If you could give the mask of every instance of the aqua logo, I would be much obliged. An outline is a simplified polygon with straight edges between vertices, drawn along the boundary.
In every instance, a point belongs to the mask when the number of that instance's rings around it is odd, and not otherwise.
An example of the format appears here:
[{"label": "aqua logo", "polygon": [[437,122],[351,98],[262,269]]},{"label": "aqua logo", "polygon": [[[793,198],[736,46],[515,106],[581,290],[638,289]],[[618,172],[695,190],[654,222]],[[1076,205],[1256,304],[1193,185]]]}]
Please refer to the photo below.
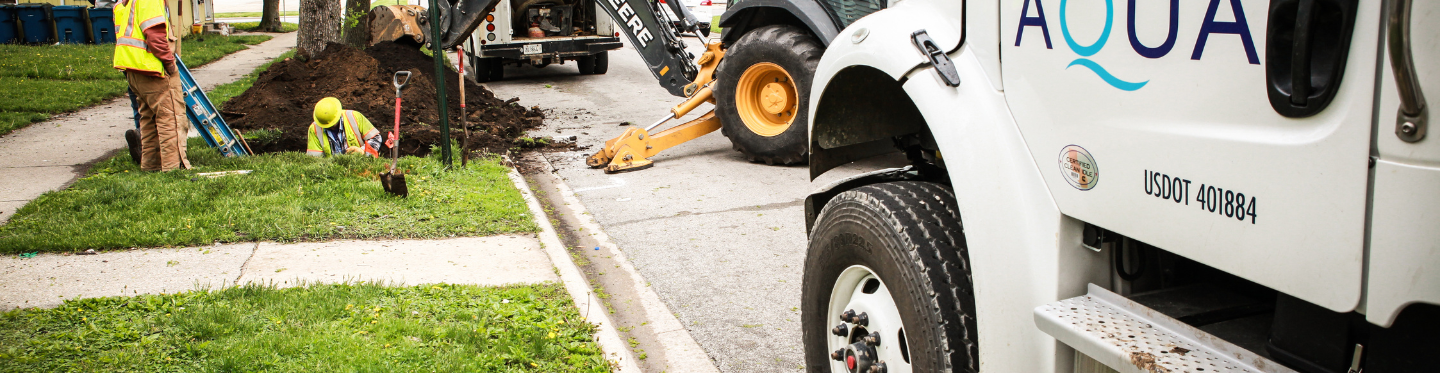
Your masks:
[{"label": "aqua logo", "polygon": [[[1066,11],[1069,0],[1060,0],[1059,21],[1062,35],[1069,49],[1080,56],[1067,64],[1066,69],[1076,66],[1084,67],[1095,74],[1112,87],[1127,91],[1140,90],[1150,81],[1131,81],[1119,78],[1090,58],[1100,52],[1110,37],[1114,21],[1114,0],[1104,0],[1106,9],[1104,26],[1098,39],[1088,45],[1082,45],[1071,35]],[[1215,21],[1221,0],[1210,0],[1191,56],[1191,60],[1200,60],[1211,34],[1234,34],[1240,37],[1249,64],[1260,64],[1243,7],[1240,0],[1228,0],[1235,21]],[[1136,35],[1136,0],[1127,0],[1127,32],[1132,49],[1139,55],[1148,59],[1158,59],[1170,53],[1174,47],[1178,34],[1179,12],[1179,0],[1169,0],[1168,31],[1165,41],[1154,47],[1144,45]],[[1024,0],[1014,46],[1020,47],[1026,27],[1040,27],[1046,49],[1053,49],[1047,20],[1045,16],[1042,0]],[[1030,10],[1032,2],[1035,8],[1033,17]]]}]

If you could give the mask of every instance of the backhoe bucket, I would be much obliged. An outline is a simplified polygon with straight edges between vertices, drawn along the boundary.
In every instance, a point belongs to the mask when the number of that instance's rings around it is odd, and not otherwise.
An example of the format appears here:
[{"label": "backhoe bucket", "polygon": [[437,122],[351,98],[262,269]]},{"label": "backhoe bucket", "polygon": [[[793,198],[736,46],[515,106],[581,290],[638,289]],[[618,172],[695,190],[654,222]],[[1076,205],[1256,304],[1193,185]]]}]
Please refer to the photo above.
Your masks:
[{"label": "backhoe bucket", "polygon": [[650,132],[671,119],[677,119],[684,116],[705,102],[714,103],[714,94],[710,85],[713,81],[714,72],[725,52],[718,41],[706,44],[707,50],[699,59],[700,69],[694,82],[682,87],[687,99],[671,109],[671,113],[652,125],[644,128],[631,128],[618,137],[609,140],[601,150],[587,159],[586,164],[592,168],[604,167],[605,173],[614,173],[644,169],[653,166],[653,161],[648,159],[664,150],[720,129],[721,123],[712,110],[693,120],[651,135]]},{"label": "backhoe bucket", "polygon": [[372,8],[366,19],[370,24],[370,37],[368,45],[373,45],[387,41],[402,41],[407,38],[411,40],[418,46],[428,42],[425,32],[429,30],[425,8],[417,5],[389,5]]},{"label": "backhoe bucket", "polygon": [[614,173],[644,169],[652,166],[653,162],[649,158],[666,149],[720,129],[720,122],[712,110],[693,121],[650,135],[645,128],[631,128],[619,137],[609,140],[601,150],[587,159],[587,165],[593,168],[604,167],[605,173]]}]

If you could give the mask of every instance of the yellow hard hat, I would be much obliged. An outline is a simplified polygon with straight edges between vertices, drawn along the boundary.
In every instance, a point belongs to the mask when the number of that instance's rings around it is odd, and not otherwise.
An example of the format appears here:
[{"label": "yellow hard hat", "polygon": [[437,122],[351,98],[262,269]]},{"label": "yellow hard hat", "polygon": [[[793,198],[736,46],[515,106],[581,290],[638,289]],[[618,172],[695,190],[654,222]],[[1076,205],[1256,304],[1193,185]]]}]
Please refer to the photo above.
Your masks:
[{"label": "yellow hard hat", "polygon": [[334,126],[338,121],[342,107],[340,101],[333,97],[326,97],[318,102],[315,107],[313,115],[314,121],[323,128],[329,128]]}]

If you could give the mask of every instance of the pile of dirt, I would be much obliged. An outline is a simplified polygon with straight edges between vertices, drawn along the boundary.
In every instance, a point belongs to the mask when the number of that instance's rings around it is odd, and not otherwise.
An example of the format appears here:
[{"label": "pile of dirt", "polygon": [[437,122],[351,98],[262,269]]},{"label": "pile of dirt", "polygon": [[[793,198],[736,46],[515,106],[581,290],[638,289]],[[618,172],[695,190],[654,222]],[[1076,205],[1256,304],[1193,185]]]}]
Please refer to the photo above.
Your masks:
[{"label": "pile of dirt", "polygon": [[[413,74],[403,92],[400,155],[424,156],[429,154],[433,145],[439,145],[441,137],[437,112],[438,102],[433,78],[435,71],[434,60],[414,47],[385,41],[362,51],[342,44],[330,43],[324,51],[306,61],[292,58],[274,63],[259,76],[252,88],[227,102],[222,113],[231,127],[247,132],[264,129],[280,130],[278,139],[250,144],[255,152],[305,151],[308,129],[312,121],[314,105],[324,97],[337,97],[344,108],[362,113],[383,133],[389,133],[394,127],[395,93],[391,78],[396,71],[409,71]],[[518,98],[500,99],[483,87],[472,83],[466,85],[468,124],[471,129],[470,149],[498,153],[533,142],[515,141],[525,130],[540,126],[545,116],[538,108],[526,108],[517,104]],[[444,74],[452,139],[459,142],[463,135],[460,125],[460,95],[457,73],[446,68]],[[382,154],[388,155],[389,149],[383,149]]]}]

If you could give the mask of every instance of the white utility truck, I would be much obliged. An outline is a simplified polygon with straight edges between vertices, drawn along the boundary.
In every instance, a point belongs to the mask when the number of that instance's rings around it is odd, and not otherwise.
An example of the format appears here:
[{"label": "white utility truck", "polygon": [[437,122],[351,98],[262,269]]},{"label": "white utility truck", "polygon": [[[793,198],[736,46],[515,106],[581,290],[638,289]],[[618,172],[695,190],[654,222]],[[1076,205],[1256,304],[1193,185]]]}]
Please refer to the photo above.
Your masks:
[{"label": "white utility truck", "polygon": [[512,0],[497,2],[493,11],[484,17],[463,45],[472,67],[468,67],[467,76],[478,82],[500,81],[504,78],[504,64],[544,67],[553,63],[562,64],[566,61],[575,61],[581,74],[605,74],[608,70],[608,51],[620,48],[622,44],[612,19],[607,16],[599,1],[585,0],[562,1],[558,0]]},{"label": "white utility truck", "polygon": [[809,244],[803,284],[802,319],[806,365],[810,371],[857,372],[1429,372],[1440,371],[1440,187],[1440,137],[1427,136],[1428,106],[1440,105],[1440,2],[1407,0],[903,0],[848,25],[827,48],[813,78],[809,146],[811,177],[853,161],[892,152],[903,152],[911,166],[862,174],[821,188],[805,201]]}]

